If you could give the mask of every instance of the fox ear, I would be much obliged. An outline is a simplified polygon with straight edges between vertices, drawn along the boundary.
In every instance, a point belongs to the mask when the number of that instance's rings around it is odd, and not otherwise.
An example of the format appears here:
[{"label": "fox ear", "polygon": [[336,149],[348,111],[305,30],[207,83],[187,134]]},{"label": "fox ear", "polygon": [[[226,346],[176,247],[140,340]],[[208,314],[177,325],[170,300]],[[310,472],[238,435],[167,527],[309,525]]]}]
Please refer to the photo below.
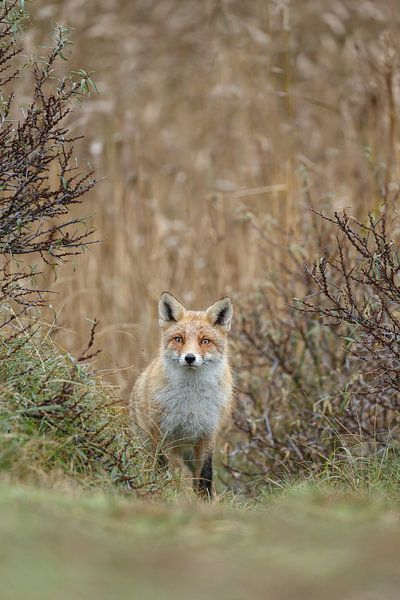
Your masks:
[{"label": "fox ear", "polygon": [[162,292],[159,302],[159,322],[161,327],[171,322],[176,322],[180,320],[185,313],[185,309],[183,305],[171,294],[167,292]]},{"label": "fox ear", "polygon": [[210,307],[208,309],[206,312],[206,316],[213,326],[219,326],[224,327],[226,331],[229,331],[233,314],[233,308],[231,299],[228,296],[219,300]]}]

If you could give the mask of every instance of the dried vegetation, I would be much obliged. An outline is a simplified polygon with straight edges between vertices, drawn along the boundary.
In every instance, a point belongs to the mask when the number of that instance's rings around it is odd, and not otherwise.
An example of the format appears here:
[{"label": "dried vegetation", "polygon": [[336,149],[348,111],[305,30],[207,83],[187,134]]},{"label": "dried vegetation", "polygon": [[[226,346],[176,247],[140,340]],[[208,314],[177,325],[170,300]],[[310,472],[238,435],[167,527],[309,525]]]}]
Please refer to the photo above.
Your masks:
[{"label": "dried vegetation", "polygon": [[238,411],[225,445],[226,482],[234,486],[336,468],[349,456],[363,456],[372,449],[386,452],[397,437],[398,390],[397,385],[397,206],[398,202],[399,20],[396,1],[309,0],[301,5],[276,0],[250,2],[141,1],[112,3],[72,0],[67,3],[37,1],[38,20],[25,37],[26,50],[45,38],[43,26],[56,20],[76,27],[74,59],[94,70],[100,96],[93,95],[81,111],[68,115],[71,134],[91,133],[78,148],[108,179],[88,194],[102,242],[84,257],[77,272],[71,264],[56,281],[48,265],[46,285],[59,294],[52,302],[60,342],[71,350],[81,345],[87,317],[100,319],[98,341],[104,350],[96,363],[128,395],[131,383],[159,344],[155,303],[162,289],[169,289],[193,306],[207,305],[219,295],[232,294],[237,307],[232,356],[238,376]]}]

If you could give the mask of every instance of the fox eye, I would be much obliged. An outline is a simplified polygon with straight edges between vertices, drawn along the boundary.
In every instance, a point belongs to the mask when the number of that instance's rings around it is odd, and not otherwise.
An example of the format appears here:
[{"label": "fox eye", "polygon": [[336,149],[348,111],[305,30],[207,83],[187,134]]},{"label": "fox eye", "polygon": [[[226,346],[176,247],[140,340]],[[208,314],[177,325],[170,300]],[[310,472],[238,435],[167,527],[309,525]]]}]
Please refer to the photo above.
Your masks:
[{"label": "fox eye", "polygon": [[202,340],[202,344],[208,344],[210,343],[210,339],[206,338],[203,338]]},{"label": "fox eye", "polygon": [[180,343],[183,341],[182,337],[180,336],[176,336],[173,338],[175,342]]}]

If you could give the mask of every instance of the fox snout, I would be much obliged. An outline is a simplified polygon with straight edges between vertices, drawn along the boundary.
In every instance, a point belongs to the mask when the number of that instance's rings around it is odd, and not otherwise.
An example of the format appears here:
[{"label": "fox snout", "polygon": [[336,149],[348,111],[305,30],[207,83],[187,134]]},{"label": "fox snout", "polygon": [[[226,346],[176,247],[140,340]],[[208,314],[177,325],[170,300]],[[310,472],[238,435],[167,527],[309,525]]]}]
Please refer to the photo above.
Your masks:
[{"label": "fox snout", "polygon": [[203,360],[201,356],[197,354],[191,353],[193,352],[189,352],[187,353],[182,353],[179,358],[179,362],[180,366],[184,367],[188,367],[195,368],[202,366],[203,362]]}]

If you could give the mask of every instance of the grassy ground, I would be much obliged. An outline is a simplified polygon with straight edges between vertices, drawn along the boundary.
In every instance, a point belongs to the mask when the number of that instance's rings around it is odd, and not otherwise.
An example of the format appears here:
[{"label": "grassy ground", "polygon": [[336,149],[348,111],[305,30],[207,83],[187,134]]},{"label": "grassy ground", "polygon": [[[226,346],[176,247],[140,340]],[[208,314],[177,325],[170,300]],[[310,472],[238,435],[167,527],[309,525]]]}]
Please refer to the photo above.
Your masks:
[{"label": "grassy ground", "polygon": [[[0,575],[2,600],[51,600],[131,598],[149,599],[246,598],[313,600],[335,598],[355,600],[398,598],[398,555],[400,551],[400,464],[395,447],[380,458],[350,458],[345,462],[333,461],[323,474],[298,485],[283,484],[276,493],[265,493],[266,485],[258,489],[256,501],[223,493],[218,502],[203,504],[183,493],[178,498],[173,480],[149,477],[145,460],[123,428],[100,381],[87,369],[63,353],[38,331],[30,338],[0,339],[0,472]],[[138,487],[138,494],[127,493],[129,480]]]},{"label": "grassy ground", "polygon": [[400,537],[400,507],[381,498],[359,497],[303,487],[253,506],[234,507],[231,502],[207,505],[172,503],[168,505],[128,499],[116,496],[39,489],[4,483],[0,484],[0,572],[3,600],[28,599],[32,600],[136,598],[146,599],[191,598],[212,598],[325,599],[336,598],[357,600],[371,598],[387,599],[398,598]]}]

